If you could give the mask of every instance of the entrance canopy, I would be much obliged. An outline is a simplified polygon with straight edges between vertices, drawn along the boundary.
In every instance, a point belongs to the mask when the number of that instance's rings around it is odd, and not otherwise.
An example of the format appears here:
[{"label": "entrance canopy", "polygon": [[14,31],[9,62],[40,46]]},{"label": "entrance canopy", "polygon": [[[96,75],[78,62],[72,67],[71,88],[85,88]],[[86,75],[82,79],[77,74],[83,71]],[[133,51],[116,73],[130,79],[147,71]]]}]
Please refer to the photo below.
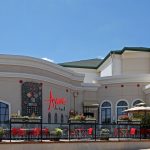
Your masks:
[{"label": "entrance canopy", "polygon": [[84,106],[87,107],[85,106],[90,107],[99,107],[99,103],[98,105],[97,101],[85,101],[84,103],[83,101],[83,106]]}]

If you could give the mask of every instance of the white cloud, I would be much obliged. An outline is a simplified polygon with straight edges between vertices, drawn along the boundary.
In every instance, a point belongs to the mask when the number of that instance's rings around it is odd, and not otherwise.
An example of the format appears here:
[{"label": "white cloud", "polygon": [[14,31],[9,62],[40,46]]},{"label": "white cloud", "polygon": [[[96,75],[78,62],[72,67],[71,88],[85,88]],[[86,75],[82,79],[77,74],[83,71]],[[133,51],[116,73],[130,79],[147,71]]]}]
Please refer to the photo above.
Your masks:
[{"label": "white cloud", "polygon": [[54,60],[47,58],[42,58],[42,59],[50,62],[54,62]]},{"label": "white cloud", "polygon": [[105,59],[104,58],[103,56],[97,56],[97,58],[101,59]]}]

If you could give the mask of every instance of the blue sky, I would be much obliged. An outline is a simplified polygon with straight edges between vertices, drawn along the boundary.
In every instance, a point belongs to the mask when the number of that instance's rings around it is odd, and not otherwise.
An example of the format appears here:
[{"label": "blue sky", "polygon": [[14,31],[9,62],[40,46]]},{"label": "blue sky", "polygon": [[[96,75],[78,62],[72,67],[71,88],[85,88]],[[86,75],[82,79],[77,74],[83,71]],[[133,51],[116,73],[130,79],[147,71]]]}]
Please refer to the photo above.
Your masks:
[{"label": "blue sky", "polygon": [[48,58],[57,63],[64,62],[86,59],[101,57],[105,57],[109,52],[111,50],[119,50],[126,46],[135,46],[150,47],[150,11],[149,13],[150,0],[0,0],[0,53],[3,54],[25,55],[40,58]]}]

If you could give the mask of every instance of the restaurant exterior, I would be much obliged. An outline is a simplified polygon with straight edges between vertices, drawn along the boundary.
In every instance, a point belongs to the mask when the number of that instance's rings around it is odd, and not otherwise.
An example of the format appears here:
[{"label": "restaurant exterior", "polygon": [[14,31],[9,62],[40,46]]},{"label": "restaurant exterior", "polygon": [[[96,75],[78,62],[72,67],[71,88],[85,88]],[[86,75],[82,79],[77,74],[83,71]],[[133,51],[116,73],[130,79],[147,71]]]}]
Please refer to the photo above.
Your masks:
[{"label": "restaurant exterior", "polygon": [[138,48],[126,47],[119,51],[111,51],[103,60],[99,59],[95,59],[64,63],[60,64],[55,64],[44,60],[31,57],[8,55],[0,55],[0,123],[7,122],[11,117],[16,115],[23,116],[36,116],[41,118],[43,123],[67,123],[69,119],[71,111],[93,118],[95,118],[98,123],[107,124],[117,121],[118,117],[123,114],[123,110],[131,107],[141,102],[144,102],[148,105],[150,105],[150,55],[150,48]]}]

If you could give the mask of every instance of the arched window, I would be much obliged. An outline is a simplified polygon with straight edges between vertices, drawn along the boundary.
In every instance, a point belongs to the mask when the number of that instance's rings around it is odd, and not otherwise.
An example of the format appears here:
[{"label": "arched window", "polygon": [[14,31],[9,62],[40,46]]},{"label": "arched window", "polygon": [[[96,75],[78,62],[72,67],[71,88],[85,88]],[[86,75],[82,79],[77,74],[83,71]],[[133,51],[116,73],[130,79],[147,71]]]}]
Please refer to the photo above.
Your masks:
[{"label": "arched window", "polygon": [[9,121],[9,105],[3,102],[0,102],[0,123],[4,123]]},{"label": "arched window", "polygon": [[142,103],[144,102],[140,100],[136,100],[135,102],[134,100],[133,106],[135,106],[140,103]]},{"label": "arched window", "polygon": [[64,117],[62,113],[61,116],[61,123],[64,123]]},{"label": "arched window", "polygon": [[54,123],[57,123],[57,113],[55,113],[54,118]]},{"label": "arched window", "polygon": [[126,101],[120,101],[119,103],[118,101],[117,108],[117,120],[119,116],[122,115],[126,114],[127,113],[123,112],[124,110],[128,109],[128,105]]},{"label": "arched window", "polygon": [[111,122],[111,104],[108,102],[104,102],[101,106],[101,123],[104,124],[110,124]]},{"label": "arched window", "polygon": [[49,111],[48,116],[48,123],[51,123],[51,113]]}]

